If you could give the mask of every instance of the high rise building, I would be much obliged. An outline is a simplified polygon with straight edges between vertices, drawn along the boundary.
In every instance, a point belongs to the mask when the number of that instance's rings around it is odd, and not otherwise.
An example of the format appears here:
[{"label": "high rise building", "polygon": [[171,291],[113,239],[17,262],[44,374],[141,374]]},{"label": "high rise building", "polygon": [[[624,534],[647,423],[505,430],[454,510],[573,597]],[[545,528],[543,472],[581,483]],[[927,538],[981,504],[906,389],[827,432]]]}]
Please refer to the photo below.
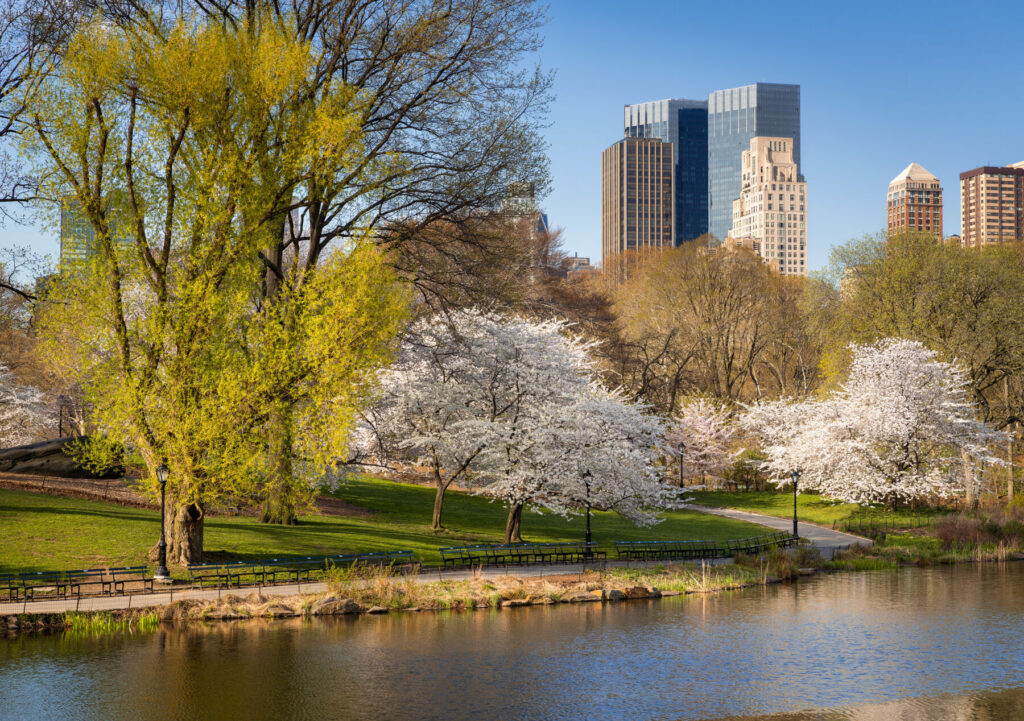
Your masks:
[{"label": "high rise building", "polygon": [[966,247],[978,247],[985,244],[1024,240],[1024,161],[1005,167],[984,166],[960,174],[961,208],[961,244]]},{"label": "high rise building", "polygon": [[[59,270],[63,272],[83,267],[92,259],[98,250],[95,231],[76,197],[68,196],[63,199],[61,204],[60,247]],[[108,201],[109,206],[107,218],[115,243],[126,245],[132,242],[127,224],[128,220],[127,203],[121,195],[115,195],[113,199]]]},{"label": "high rise building", "polygon": [[602,153],[602,263],[626,251],[671,247],[674,243],[673,145],[656,138],[639,138],[627,137],[616,142]]},{"label": "high rise building", "polygon": [[733,202],[733,216],[729,239],[749,239],[757,242],[750,244],[764,260],[785,275],[806,275],[806,184],[793,157],[794,143],[791,138],[757,136],[750,140],[749,149],[743,151],[741,157],[741,189],[739,198]]},{"label": "high rise building", "polygon": [[667,99],[624,106],[624,137],[655,138],[673,144],[675,246],[707,233],[707,170],[708,154],[707,131],[707,102],[702,100]]},{"label": "high rise building", "polygon": [[711,92],[709,96],[707,116],[708,151],[708,230],[720,240],[726,237],[732,222],[732,202],[740,197],[742,177],[741,156],[749,147],[751,139],[757,136],[792,139],[792,153],[797,173],[801,173],[800,136],[800,85],[757,83],[752,85]]},{"label": "high rise building", "polygon": [[938,178],[918,164],[913,162],[889,183],[887,199],[887,231],[890,236],[897,233],[907,231],[919,231],[933,233],[939,240],[943,240],[942,191]]}]

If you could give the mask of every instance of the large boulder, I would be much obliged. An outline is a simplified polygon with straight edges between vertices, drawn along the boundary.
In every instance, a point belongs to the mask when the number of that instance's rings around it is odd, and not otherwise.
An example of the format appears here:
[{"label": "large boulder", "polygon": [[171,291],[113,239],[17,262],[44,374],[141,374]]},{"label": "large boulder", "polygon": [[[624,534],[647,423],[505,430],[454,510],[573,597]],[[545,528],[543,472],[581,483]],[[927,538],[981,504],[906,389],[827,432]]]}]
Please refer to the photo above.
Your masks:
[{"label": "large boulder", "polygon": [[356,614],[361,613],[365,610],[359,603],[352,599],[340,599],[333,596],[329,596],[314,603],[311,608],[310,613],[316,616],[333,615]]},{"label": "large boulder", "polygon": [[594,602],[600,601],[601,599],[600,595],[595,595],[589,592],[577,592],[564,597],[561,601],[571,603]]}]

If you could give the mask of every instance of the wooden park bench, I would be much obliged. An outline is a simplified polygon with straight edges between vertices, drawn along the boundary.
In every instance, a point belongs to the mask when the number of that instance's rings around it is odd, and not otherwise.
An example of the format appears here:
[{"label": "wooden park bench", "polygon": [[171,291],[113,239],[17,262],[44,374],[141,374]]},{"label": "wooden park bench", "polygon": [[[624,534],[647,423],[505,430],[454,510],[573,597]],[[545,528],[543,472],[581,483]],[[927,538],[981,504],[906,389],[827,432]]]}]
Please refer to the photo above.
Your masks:
[{"label": "wooden park bench", "polygon": [[103,581],[102,589],[104,593],[117,594],[126,594],[127,584],[139,584],[143,593],[147,590],[153,591],[154,579],[148,575],[149,569],[145,566],[132,566],[128,567],[118,567],[107,569],[110,579]]},{"label": "wooden park bench", "polygon": [[260,562],[231,562],[233,563],[209,564],[191,564],[187,568],[192,586],[205,587],[208,583],[217,587],[224,586],[230,588],[233,583],[236,587],[243,585],[243,578],[253,583],[259,583],[263,581],[265,575]]},{"label": "wooden park bench", "polygon": [[9,595],[13,594],[16,599],[19,592],[24,595],[26,600],[33,600],[39,595],[46,595],[65,598],[69,595],[81,596],[84,587],[91,586],[98,586],[101,593],[104,588],[106,569],[82,569],[78,570],[35,572],[18,574],[17,585],[8,584]]}]

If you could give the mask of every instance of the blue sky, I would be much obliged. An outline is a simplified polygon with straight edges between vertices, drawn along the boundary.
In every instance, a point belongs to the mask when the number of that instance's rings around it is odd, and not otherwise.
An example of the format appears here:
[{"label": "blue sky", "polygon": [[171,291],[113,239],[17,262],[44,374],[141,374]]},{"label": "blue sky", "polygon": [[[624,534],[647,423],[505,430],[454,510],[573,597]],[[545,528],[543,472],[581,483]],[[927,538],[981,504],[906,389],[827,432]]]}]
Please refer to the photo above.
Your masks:
[{"label": "blue sky", "polygon": [[[912,160],[939,176],[944,189],[946,234],[959,231],[959,173],[981,165],[1001,165],[1024,160],[1024,64],[1020,48],[1024,6],[1013,2],[856,2],[770,2],[714,2],[552,0],[541,63],[557,73],[548,137],[554,188],[543,204],[554,227],[563,227],[565,249],[600,259],[600,152],[621,136],[622,104],[672,97],[706,98],[709,91],[757,82],[799,83],[802,87],[802,162],[808,185],[809,267],[824,265],[831,245],[883,228],[886,184]],[[0,245],[28,244],[56,256],[58,229],[8,224],[0,232]]]},{"label": "blue sky", "polygon": [[1003,165],[1024,160],[1024,63],[1020,42],[1024,5],[1010,2],[830,2],[714,2],[605,2],[601,0],[552,0],[542,64],[557,71],[549,137],[553,188],[543,203],[553,226],[564,228],[564,248],[600,260],[600,152],[622,135],[622,104],[672,97],[705,99],[710,91],[758,82],[799,83],[802,87],[802,169],[808,184],[808,250],[811,269],[824,265],[830,246],[883,228],[886,185],[913,160],[939,177],[944,191],[944,225],[946,234],[960,231],[959,173],[983,165]]}]

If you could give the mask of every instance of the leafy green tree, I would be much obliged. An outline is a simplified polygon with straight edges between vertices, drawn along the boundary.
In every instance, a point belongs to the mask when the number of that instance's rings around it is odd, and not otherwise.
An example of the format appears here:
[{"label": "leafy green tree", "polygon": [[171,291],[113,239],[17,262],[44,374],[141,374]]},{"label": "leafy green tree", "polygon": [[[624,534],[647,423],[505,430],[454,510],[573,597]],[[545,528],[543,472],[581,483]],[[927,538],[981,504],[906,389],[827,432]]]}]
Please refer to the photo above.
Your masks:
[{"label": "leafy green tree", "polygon": [[[203,519],[209,504],[225,497],[264,497],[280,478],[267,461],[267,428],[273,427],[301,451],[306,487],[342,453],[353,415],[401,325],[405,300],[383,255],[362,236],[324,256],[300,287],[290,285],[287,303],[265,304],[259,291],[265,270],[259,259],[278,245],[288,200],[267,179],[268,142],[278,171],[311,183],[323,173],[337,173],[362,157],[358,118],[344,100],[355,94],[338,83],[337,102],[295,107],[317,65],[312,46],[267,13],[241,29],[185,19],[144,29],[99,22],[81,26],[39,92],[27,96],[33,129],[32,147],[51,197],[67,197],[81,208],[93,235],[88,261],[64,271],[49,293],[39,325],[47,360],[78,381],[92,409],[92,421],[108,441],[138,450],[150,472],[150,490],[156,489],[152,471],[163,461],[169,466],[168,497],[169,559],[180,564],[201,560]],[[289,503],[299,495],[291,484]]]}]

